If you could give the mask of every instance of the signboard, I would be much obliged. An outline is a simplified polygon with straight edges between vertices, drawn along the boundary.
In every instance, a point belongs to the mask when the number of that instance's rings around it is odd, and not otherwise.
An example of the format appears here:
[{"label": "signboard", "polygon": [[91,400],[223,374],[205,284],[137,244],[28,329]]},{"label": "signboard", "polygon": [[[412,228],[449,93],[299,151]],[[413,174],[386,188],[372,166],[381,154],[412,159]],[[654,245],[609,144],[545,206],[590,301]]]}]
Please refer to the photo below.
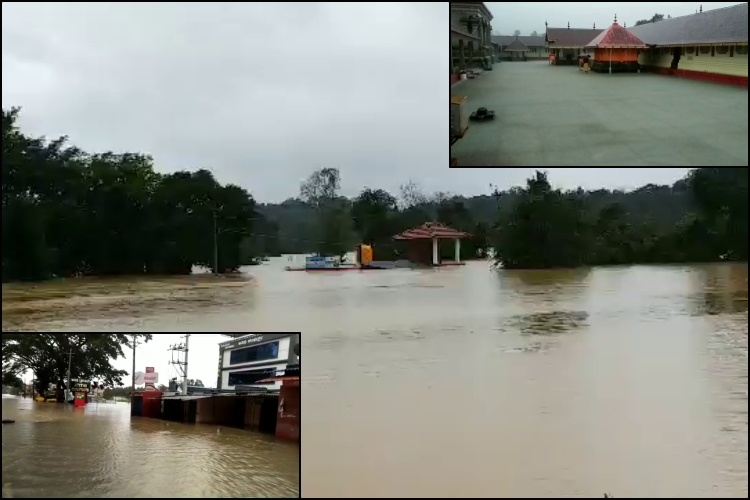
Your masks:
[{"label": "signboard", "polygon": [[89,381],[79,380],[74,380],[71,388],[73,392],[89,392],[90,388],[90,384]]},{"label": "signboard", "polygon": [[158,383],[159,378],[157,373],[153,373],[135,372],[135,385],[147,384],[151,384],[152,385]]},{"label": "signboard", "polygon": [[220,350],[229,350],[242,347],[278,340],[291,337],[296,334],[287,333],[277,334],[251,334],[239,339],[233,340],[220,344]]},{"label": "signboard", "polygon": [[148,367],[147,366],[146,371],[147,374],[154,373],[155,371],[154,367]]}]

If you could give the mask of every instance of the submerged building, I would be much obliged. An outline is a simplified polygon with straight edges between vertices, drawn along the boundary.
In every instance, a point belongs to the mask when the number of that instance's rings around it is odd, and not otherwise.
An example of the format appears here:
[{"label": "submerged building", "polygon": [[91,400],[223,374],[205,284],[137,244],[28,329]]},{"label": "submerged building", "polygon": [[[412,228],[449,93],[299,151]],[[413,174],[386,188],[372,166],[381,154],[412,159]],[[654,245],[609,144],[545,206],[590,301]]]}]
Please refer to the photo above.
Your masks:
[{"label": "submerged building", "polygon": [[[541,35],[518,36],[504,35],[493,35],[491,38],[493,43],[497,45],[499,59],[505,61],[513,61],[522,60],[526,61],[545,60],[549,57],[549,53],[545,43],[545,37]],[[519,52],[519,48],[524,49]],[[517,50],[508,50],[514,48]]]},{"label": "submerged building", "polygon": [[615,23],[605,30],[587,29],[563,28],[546,28],[545,39],[549,53],[556,55],[557,65],[576,64],[578,55],[595,50],[594,71],[609,71],[609,62],[612,57],[612,71],[621,70],[631,71],[643,68],[655,73],[743,86],[748,87],[748,3],[706,11],[700,10],[694,14],[666,19],[629,27]]},{"label": "submerged building", "polygon": [[748,87],[748,3],[691,14],[632,27],[627,29],[649,47],[638,55],[638,63],[656,73],[744,86]]},{"label": "submerged building", "polygon": [[131,416],[156,418],[188,424],[200,423],[249,429],[275,435],[280,439],[300,442],[300,333],[277,333],[273,334],[245,334],[220,344],[220,352],[218,388],[188,387],[188,394],[163,393],[152,388],[134,393],[132,397]]},{"label": "submerged building", "polygon": [[300,333],[268,333],[266,334],[246,334],[219,344],[219,370],[217,384],[219,390],[227,389],[232,390],[254,388],[262,388],[270,390],[278,390],[282,387],[280,381],[264,381],[284,374],[288,365],[294,365],[299,363],[299,355],[296,349],[300,342]]},{"label": "submerged building", "polygon": [[550,28],[545,21],[545,41],[548,53],[555,55],[557,65],[578,65],[578,55],[584,53],[587,44],[604,31],[601,29],[596,29],[594,24],[592,29],[570,28],[570,22],[566,28]]}]

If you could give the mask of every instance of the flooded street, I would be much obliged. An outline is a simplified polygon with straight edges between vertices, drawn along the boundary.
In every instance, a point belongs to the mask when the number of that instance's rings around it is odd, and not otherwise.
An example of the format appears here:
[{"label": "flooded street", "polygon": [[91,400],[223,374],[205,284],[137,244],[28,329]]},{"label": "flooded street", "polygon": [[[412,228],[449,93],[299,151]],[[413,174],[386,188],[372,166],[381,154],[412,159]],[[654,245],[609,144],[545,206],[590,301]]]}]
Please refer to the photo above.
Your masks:
[{"label": "flooded street", "polygon": [[2,396],[2,419],[16,419],[16,424],[2,426],[2,498],[106,497],[110,498],[161,497],[299,497],[299,446],[258,433],[208,425],[183,425],[154,419],[130,418],[128,403],[89,405],[84,410],[52,403],[34,403],[29,399]]},{"label": "flooded street", "polygon": [[306,319],[303,400],[302,496],[501,496],[648,497],[747,497],[748,451],[747,265],[729,265],[602,268],[589,271],[489,271],[484,263],[473,262],[463,268],[307,277],[317,291],[290,290],[297,315]]},{"label": "flooded street", "polygon": [[[493,271],[482,261],[459,268],[328,273],[282,272],[287,259],[277,259],[269,264],[247,268],[253,279],[216,282],[207,276],[195,289],[155,285],[139,296],[139,283],[130,283],[131,295],[112,289],[113,300],[96,291],[73,298],[56,298],[55,306],[6,317],[5,287],[3,328],[62,330],[149,330],[300,331],[304,333],[302,496],[594,496],[652,496],[747,497],[748,358],[747,265],[640,266],[571,271]],[[93,466],[94,478],[85,483],[111,494],[132,495],[129,479],[140,477],[154,494],[231,494],[236,470],[266,466],[254,456],[286,454],[285,447],[242,448],[235,457],[212,445],[218,437],[212,429],[177,430],[158,420],[134,423],[101,409],[101,432],[88,427],[74,454],[86,452],[80,465],[71,458],[71,468],[84,475]],[[56,459],[61,438],[52,430],[61,423],[18,426],[3,442],[3,471],[17,493],[47,482],[22,453],[40,453],[40,465]],[[268,472],[268,490],[292,495],[295,461],[283,459],[289,477],[282,481]],[[174,433],[183,433],[201,451],[170,447]],[[20,451],[7,455],[7,440],[38,445]],[[168,482],[178,493],[158,489]],[[146,435],[155,451],[143,444]]]}]

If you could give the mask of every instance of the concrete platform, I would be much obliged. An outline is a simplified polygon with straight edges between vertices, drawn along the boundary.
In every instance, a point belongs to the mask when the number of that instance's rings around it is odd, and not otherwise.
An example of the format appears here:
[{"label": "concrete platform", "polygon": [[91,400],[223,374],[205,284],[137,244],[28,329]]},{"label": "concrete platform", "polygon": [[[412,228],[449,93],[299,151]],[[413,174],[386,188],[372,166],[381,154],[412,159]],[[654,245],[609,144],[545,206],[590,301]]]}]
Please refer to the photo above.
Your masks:
[{"label": "concrete platform", "polygon": [[458,159],[457,166],[748,166],[748,89],[646,73],[596,74],[579,72],[577,66],[550,66],[545,61],[496,64],[491,72],[485,72],[477,79],[463,81],[451,87],[451,94],[468,96],[468,112],[484,107],[496,112],[496,120],[480,123],[470,122],[467,134],[452,147],[450,156]]}]

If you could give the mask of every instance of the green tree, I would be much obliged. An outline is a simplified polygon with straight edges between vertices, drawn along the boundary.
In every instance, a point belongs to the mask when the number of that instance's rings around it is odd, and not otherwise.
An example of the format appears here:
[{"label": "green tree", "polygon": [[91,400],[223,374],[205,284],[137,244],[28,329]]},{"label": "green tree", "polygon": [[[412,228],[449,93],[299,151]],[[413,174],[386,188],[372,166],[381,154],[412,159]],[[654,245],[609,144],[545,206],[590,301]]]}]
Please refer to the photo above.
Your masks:
[{"label": "green tree", "polygon": [[[37,381],[37,392],[44,392],[49,385],[53,384],[61,391],[67,384],[68,370],[70,358],[71,377],[91,380],[95,377],[108,386],[121,385],[124,376],[128,375],[127,371],[114,369],[111,362],[124,355],[123,348],[130,346],[131,339],[126,334],[44,334],[3,334],[3,351],[7,353],[13,371],[33,370]],[[152,339],[152,334],[141,334],[139,338],[139,343],[147,342]]]},{"label": "green tree", "polygon": [[547,179],[547,174],[537,171],[535,177],[528,179],[526,188],[520,194],[520,199],[508,214],[502,214],[497,229],[494,243],[495,259],[506,268],[537,268],[574,267],[584,264],[587,256],[588,235],[580,199],[552,188]]},{"label": "green tree", "polygon": [[142,154],[87,153],[68,145],[65,137],[50,141],[25,135],[17,127],[18,107],[3,111],[2,273],[4,281],[29,280],[85,275],[158,274],[189,274],[195,264],[214,266],[214,233],[216,228],[219,252],[219,272],[235,271],[241,264],[240,244],[243,240],[252,236],[256,217],[255,202],[248,192],[237,186],[219,184],[209,171],[180,172],[164,175],[155,172],[152,158]]},{"label": "green tree", "polygon": [[351,247],[351,222],[349,206],[350,201],[338,195],[340,187],[340,174],[337,168],[322,168],[312,173],[310,177],[301,184],[300,191],[300,199],[313,208],[315,228],[313,232],[315,238],[314,249],[320,254],[326,256],[343,256]]}]

